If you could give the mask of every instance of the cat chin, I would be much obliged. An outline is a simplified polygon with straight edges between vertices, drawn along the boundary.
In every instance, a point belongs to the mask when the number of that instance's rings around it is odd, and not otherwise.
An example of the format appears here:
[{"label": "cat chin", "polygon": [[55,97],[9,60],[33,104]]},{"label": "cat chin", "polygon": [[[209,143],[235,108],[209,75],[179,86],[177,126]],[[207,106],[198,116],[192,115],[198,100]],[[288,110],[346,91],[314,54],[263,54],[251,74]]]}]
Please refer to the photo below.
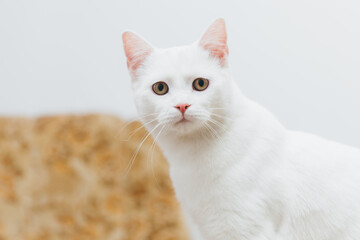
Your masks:
[{"label": "cat chin", "polygon": [[188,120],[184,119],[174,123],[169,129],[170,132],[176,133],[177,136],[182,136],[195,134],[199,134],[200,130],[201,132],[202,125],[200,121],[198,120],[199,121]]}]

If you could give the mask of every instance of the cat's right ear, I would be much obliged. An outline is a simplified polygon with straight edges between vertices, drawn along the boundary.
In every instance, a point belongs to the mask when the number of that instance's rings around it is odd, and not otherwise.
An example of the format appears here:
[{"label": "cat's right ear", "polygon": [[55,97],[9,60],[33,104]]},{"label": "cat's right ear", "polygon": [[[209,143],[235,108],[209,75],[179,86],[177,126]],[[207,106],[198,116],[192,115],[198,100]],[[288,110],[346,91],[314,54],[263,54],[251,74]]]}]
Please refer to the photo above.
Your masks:
[{"label": "cat's right ear", "polygon": [[136,70],[139,68],[146,58],[153,51],[153,47],[149,44],[146,41],[136,34],[132,32],[128,31],[127,31],[122,34],[122,36],[125,54],[127,58],[127,65],[130,72],[132,76],[136,77]]}]

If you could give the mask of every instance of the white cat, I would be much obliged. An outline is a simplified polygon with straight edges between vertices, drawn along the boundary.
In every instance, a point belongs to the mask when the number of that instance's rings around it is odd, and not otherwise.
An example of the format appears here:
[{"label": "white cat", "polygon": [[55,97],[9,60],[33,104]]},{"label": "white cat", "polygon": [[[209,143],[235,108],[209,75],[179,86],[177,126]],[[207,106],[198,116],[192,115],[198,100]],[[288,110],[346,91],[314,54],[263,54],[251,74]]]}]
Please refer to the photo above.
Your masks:
[{"label": "white cat", "polygon": [[217,19],[207,30],[200,40],[192,45],[165,49],[154,48],[136,34],[127,31],[123,35],[124,47],[131,77],[135,101],[143,122],[156,140],[170,164],[170,172],[177,197],[186,213],[197,227],[201,236],[193,237],[197,239],[282,240],[360,240],[360,150],[320,138],[314,135],[285,129],[271,113],[245,97],[238,88],[229,71],[227,39],[224,19]]}]

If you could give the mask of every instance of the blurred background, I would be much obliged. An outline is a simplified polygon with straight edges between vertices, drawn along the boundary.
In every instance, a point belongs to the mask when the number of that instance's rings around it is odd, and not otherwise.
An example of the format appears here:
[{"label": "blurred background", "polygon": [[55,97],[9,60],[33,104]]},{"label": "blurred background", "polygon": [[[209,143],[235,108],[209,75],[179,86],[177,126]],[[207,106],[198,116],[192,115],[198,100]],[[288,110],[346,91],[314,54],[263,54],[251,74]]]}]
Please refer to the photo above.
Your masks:
[{"label": "blurred background", "polygon": [[267,1],[263,0],[245,1],[201,1],[130,0],[113,0],[101,1],[79,0],[52,1],[42,0],[0,0],[0,116],[35,116],[64,113],[90,113],[98,112],[114,114],[126,119],[136,119],[136,110],[134,105],[122,46],[121,33],[127,29],[136,31],[157,47],[168,47],[190,43],[198,39],[209,24],[220,15],[226,19],[229,38],[230,59],[233,75],[245,95],[259,102],[273,112],[288,128],[312,132],[334,140],[360,147],[360,14],[360,2],[355,0],[339,0]]}]

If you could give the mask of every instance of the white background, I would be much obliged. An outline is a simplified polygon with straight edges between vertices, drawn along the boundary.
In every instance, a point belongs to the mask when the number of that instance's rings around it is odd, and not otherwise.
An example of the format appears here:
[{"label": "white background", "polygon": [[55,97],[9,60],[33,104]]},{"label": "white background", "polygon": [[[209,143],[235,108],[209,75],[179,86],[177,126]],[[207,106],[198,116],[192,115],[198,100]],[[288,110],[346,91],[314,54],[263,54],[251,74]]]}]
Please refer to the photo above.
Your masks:
[{"label": "white background", "polygon": [[356,146],[360,145],[360,2],[356,0],[303,0],[299,1],[257,0],[228,1],[190,0],[172,1],[168,0],[120,1],[65,0],[60,1],[40,0],[0,0],[0,115],[33,116],[48,114],[101,112],[115,114],[127,119],[137,117],[130,90],[130,79],[127,72],[120,34],[126,29],[131,29],[139,33],[156,46],[167,47],[191,43],[200,37],[205,28],[217,17],[222,16],[227,22],[230,52],[230,63],[234,77],[238,82],[244,94],[269,108],[288,128],[312,132],[328,138]]}]

